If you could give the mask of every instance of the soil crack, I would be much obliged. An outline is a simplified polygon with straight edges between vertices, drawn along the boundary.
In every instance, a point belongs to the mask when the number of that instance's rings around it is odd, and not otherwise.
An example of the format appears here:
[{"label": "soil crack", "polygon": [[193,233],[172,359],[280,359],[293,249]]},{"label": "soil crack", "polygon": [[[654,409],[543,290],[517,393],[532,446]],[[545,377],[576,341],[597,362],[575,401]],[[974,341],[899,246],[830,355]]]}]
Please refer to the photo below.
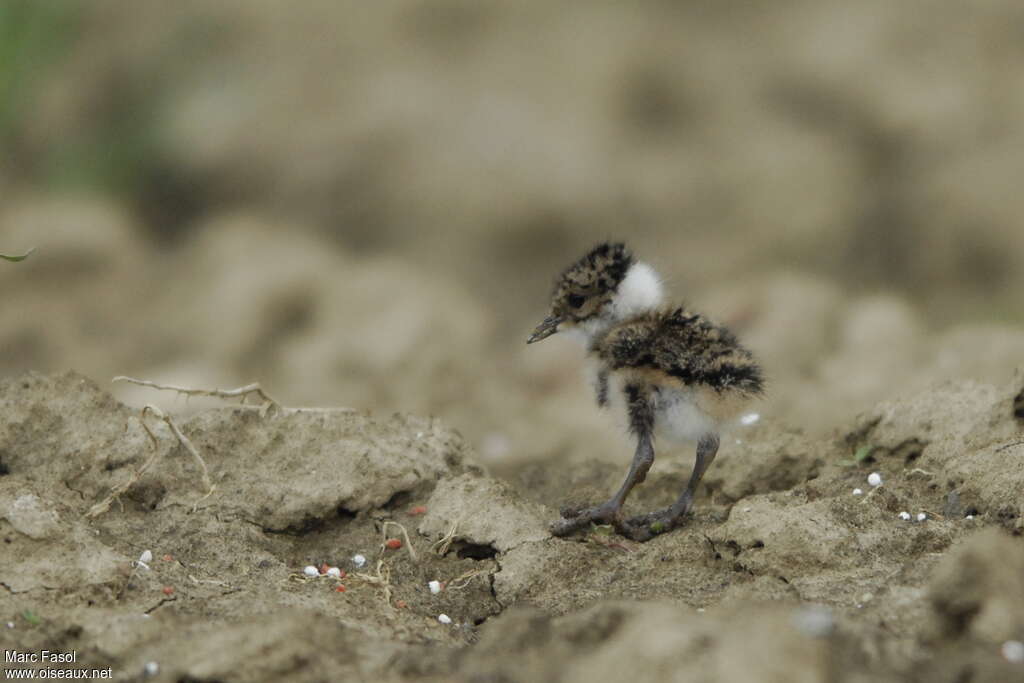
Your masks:
[{"label": "soil crack", "polygon": [[160,608],[165,604],[170,602],[174,602],[178,599],[172,597],[162,599],[154,606],[148,609],[143,612],[144,614],[149,615],[155,611]]}]

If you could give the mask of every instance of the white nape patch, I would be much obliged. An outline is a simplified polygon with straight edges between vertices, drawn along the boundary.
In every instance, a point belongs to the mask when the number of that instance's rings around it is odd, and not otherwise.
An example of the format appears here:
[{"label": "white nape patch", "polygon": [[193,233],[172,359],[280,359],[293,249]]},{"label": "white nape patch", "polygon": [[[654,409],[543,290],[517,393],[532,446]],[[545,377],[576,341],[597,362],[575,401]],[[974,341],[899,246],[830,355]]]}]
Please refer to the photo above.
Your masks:
[{"label": "white nape patch", "polygon": [[637,314],[658,307],[663,302],[663,289],[657,273],[646,263],[636,263],[630,268],[610,303],[600,315],[571,326],[565,326],[558,331],[588,347],[593,339],[603,334],[613,325]]},{"label": "white nape patch", "polygon": [[659,276],[651,266],[642,262],[638,262],[631,267],[620,284],[611,304],[612,317],[617,320],[622,320],[637,314],[660,306],[664,298],[663,288]]}]

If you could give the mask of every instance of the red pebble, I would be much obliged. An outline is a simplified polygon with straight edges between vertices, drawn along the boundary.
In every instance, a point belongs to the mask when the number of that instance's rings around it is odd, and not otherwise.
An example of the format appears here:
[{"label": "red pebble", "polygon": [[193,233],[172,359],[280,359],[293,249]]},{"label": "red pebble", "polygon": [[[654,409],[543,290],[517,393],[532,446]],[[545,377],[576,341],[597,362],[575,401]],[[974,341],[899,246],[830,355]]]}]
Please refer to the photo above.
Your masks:
[{"label": "red pebble", "polygon": [[343,585],[337,585],[335,589],[336,592],[346,592],[346,587]]},{"label": "red pebble", "polygon": [[395,604],[396,607],[399,608],[403,609],[407,607],[407,602],[403,600],[397,600]]},{"label": "red pebble", "polygon": [[163,561],[169,562],[173,560],[173,557],[169,554],[167,554],[162,557]]},{"label": "red pebble", "polygon": [[402,541],[396,538],[392,538],[387,540],[385,544],[388,549],[396,550],[402,547]]},{"label": "red pebble", "polygon": [[347,577],[347,572],[343,570],[340,570],[340,577],[338,577],[343,579]]},{"label": "red pebble", "polygon": [[174,592],[174,588],[171,586],[165,586],[162,590],[163,594],[167,595],[168,596],[172,595]]},{"label": "red pebble", "polygon": [[424,506],[415,506],[409,510],[409,516],[416,516],[425,514],[427,512],[427,508]]},{"label": "red pebble", "polygon": [[323,563],[319,568],[319,573],[322,575],[326,574],[329,568],[328,564],[327,563]]}]

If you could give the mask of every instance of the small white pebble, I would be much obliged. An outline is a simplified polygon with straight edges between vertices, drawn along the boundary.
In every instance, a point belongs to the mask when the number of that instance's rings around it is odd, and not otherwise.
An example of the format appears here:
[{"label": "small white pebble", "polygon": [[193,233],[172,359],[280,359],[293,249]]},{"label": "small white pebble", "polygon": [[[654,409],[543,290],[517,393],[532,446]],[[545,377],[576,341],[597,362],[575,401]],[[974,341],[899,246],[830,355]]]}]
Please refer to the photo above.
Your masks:
[{"label": "small white pebble", "polygon": [[760,417],[758,413],[751,413],[745,415],[741,417],[741,423],[744,425],[750,425],[754,424],[758,422]]},{"label": "small white pebble", "polygon": [[12,629],[16,626],[15,625],[14,622],[12,622],[8,621],[6,624],[7,628]]},{"label": "small white pebble", "polygon": [[907,512],[906,511],[902,511],[898,514],[899,518],[905,521],[909,521],[911,519],[911,515]]},{"label": "small white pebble", "polygon": [[422,431],[416,433],[416,438],[418,439],[423,438],[424,434]]},{"label": "small white pebble", "polygon": [[1003,643],[1001,647],[1001,651],[1004,658],[1008,661],[1014,663],[1020,663],[1024,662],[1024,642],[1014,640],[1010,640]]},{"label": "small white pebble", "polygon": [[334,578],[341,578],[341,570],[337,567],[329,567],[326,573],[327,576]]},{"label": "small white pebble", "polygon": [[151,618],[151,615],[146,613],[144,613],[141,615],[143,619],[144,618],[148,619]]},{"label": "small white pebble", "polygon": [[702,608],[698,608],[695,610],[699,613],[703,613],[705,612],[705,608],[701,607]]},{"label": "small white pebble", "polygon": [[740,439],[735,439],[735,441],[736,445],[740,445],[742,444],[742,440]]},{"label": "small white pebble", "polygon": [[359,568],[363,567],[366,563],[366,559],[364,555],[360,554],[355,554],[351,559],[355,566]]},{"label": "small white pebble", "polygon": [[309,577],[315,577],[319,576],[319,572],[317,568],[311,565],[305,567],[303,571],[304,574]]},{"label": "small white pebble", "polygon": [[158,674],[159,670],[159,664],[155,661],[148,661],[144,666],[144,671],[147,676],[154,676]]},{"label": "small white pebble", "polygon": [[853,495],[856,496],[862,495],[863,493],[862,489],[858,488],[854,488],[852,492]]},{"label": "small white pebble", "polygon": [[882,483],[882,479],[880,474],[876,472],[873,472],[868,475],[867,480],[868,484],[874,487],[880,486]]},{"label": "small white pebble", "polygon": [[916,518],[918,522],[922,522],[926,520],[927,518],[927,514],[923,512],[917,515]]},{"label": "small white pebble", "polygon": [[442,588],[441,584],[438,580],[433,580],[428,583],[429,590],[433,594],[437,594],[441,592]]},{"label": "small white pebble", "polygon": [[749,507],[744,507],[742,511],[745,513],[748,512],[750,512],[751,508]]},{"label": "small white pebble", "polygon": [[972,520],[974,519],[974,515],[968,515],[964,518],[967,520]]},{"label": "small white pebble", "polygon": [[150,550],[146,550],[139,556],[139,563],[147,564],[151,562],[153,558],[153,554]]},{"label": "small white pebble", "polygon": [[438,621],[443,624],[452,624],[452,619],[447,615],[442,613],[438,617]]}]

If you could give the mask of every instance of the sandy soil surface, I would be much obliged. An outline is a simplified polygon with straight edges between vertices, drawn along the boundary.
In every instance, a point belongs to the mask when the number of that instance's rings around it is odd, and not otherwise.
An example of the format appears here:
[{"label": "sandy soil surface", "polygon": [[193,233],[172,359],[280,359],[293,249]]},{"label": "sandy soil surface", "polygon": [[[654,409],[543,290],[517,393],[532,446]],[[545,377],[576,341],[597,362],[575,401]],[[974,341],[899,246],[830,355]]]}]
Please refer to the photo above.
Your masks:
[{"label": "sandy soil surface", "polygon": [[[844,425],[832,438],[815,439],[764,423],[730,443],[709,475],[690,524],[645,544],[633,544],[599,528],[569,539],[551,538],[546,529],[567,491],[608,490],[623,472],[611,463],[565,460],[506,467],[500,480],[489,474],[463,438],[438,420],[405,415],[373,416],[356,411],[227,405],[180,419],[180,429],[205,460],[215,490],[208,494],[197,462],[163,423],[126,407],[84,376],[69,374],[20,376],[0,383],[0,528],[5,648],[75,650],[82,666],[111,667],[122,676],[141,678],[147,663],[157,662],[159,680],[543,680],[874,681],[1020,681],[1021,665],[1006,661],[999,648],[1024,632],[1024,503],[1024,432],[1013,407],[1024,377],[999,385],[952,382],[902,400],[882,403]],[[630,503],[640,508],[663,504],[676,494],[686,461],[668,457]],[[339,566],[345,578],[305,577],[304,566]],[[108,508],[96,504],[138,476]],[[878,489],[865,483],[870,470],[883,477]],[[144,568],[133,564],[146,550],[154,557]],[[382,544],[391,536],[404,540],[397,550]]]},{"label": "sandy soil surface", "polygon": [[[1024,681],[1007,642],[1024,641],[1024,193],[1019,191],[1024,143],[1024,13],[1018,0],[696,2],[494,3],[442,0],[348,3],[94,3],[9,1],[0,12],[0,147],[0,254],[38,250],[24,263],[0,263],[0,646],[21,651],[75,650],[79,666],[111,668],[119,678],[173,681],[800,681],[960,683]],[[552,539],[546,528],[566,501],[602,501],[624,476],[633,446],[597,409],[582,379],[579,347],[559,337],[526,348],[526,334],[544,315],[552,276],[596,241],[621,238],[663,275],[671,296],[729,325],[763,362],[769,386],[756,423],[726,435],[687,525],[641,546],[596,528],[574,538]],[[668,504],[688,477],[692,451],[666,448],[627,506],[632,513]],[[206,389],[259,382],[279,402],[266,408],[109,382],[117,374]],[[344,570],[344,578],[304,576],[307,565]],[[147,404],[168,414],[196,453],[187,448]]]}]

